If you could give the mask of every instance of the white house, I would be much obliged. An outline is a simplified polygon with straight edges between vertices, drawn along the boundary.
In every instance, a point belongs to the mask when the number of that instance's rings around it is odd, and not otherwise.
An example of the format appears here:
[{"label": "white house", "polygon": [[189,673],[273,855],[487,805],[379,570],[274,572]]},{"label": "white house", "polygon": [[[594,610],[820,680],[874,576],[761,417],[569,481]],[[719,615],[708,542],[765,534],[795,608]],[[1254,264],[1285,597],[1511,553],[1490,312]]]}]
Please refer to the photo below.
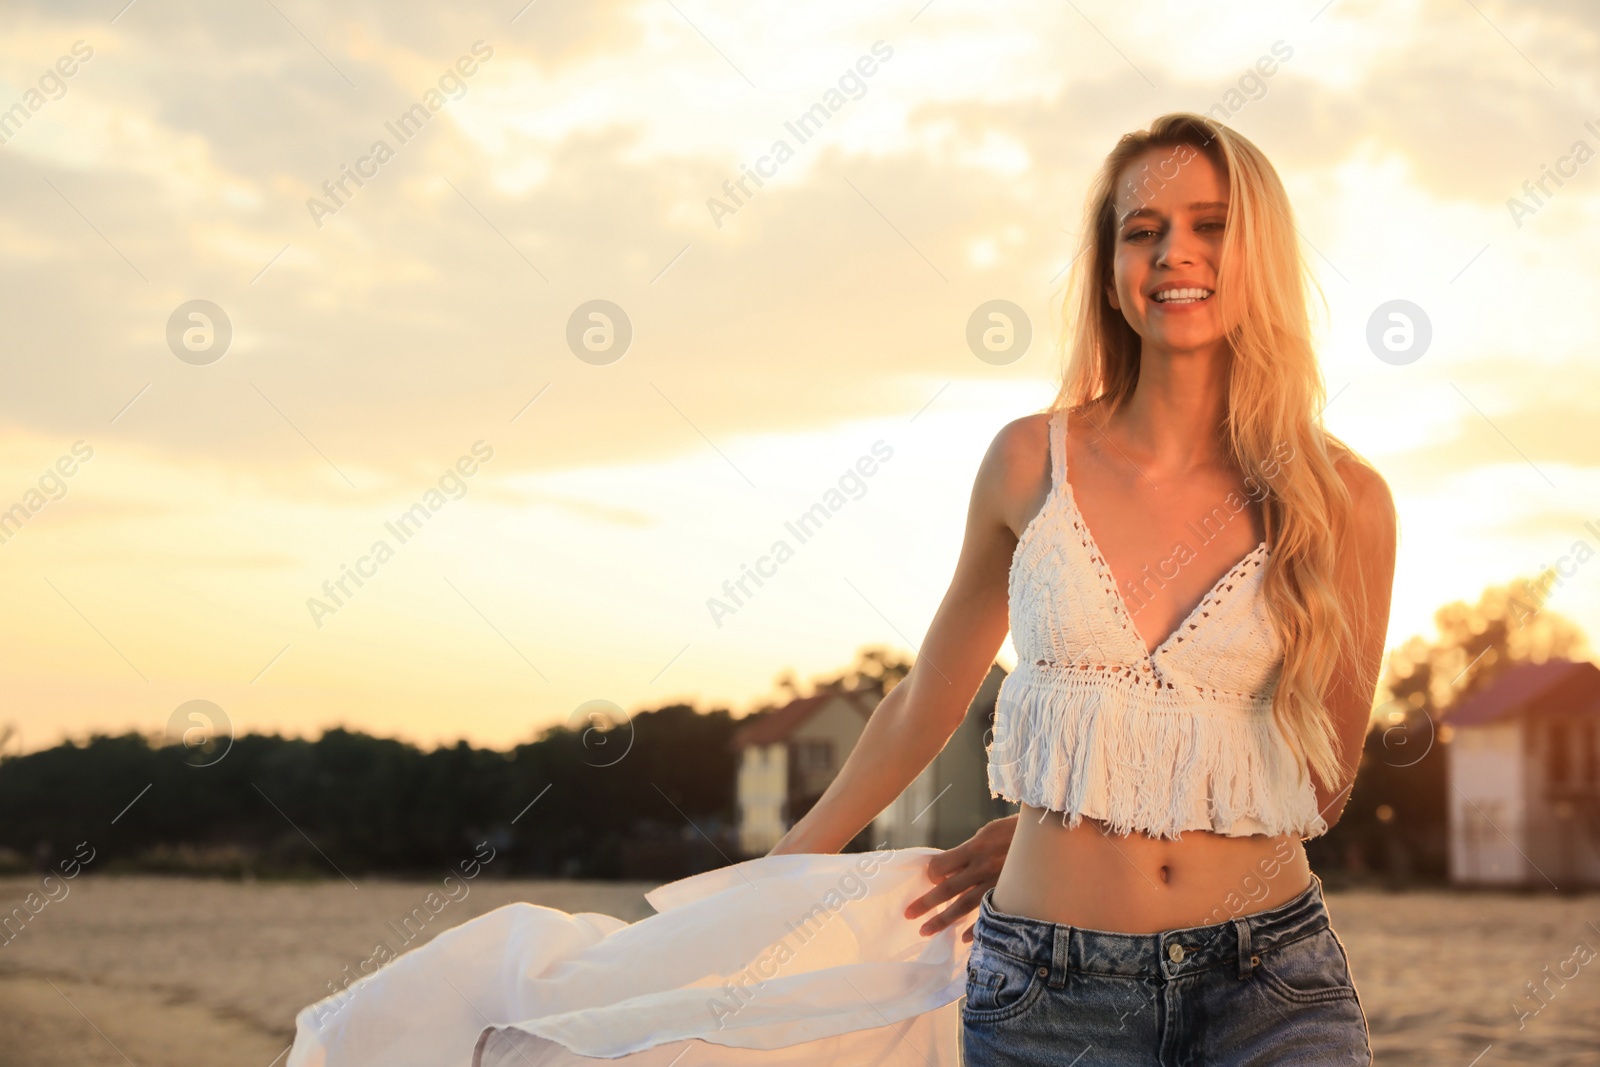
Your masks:
[{"label": "white house", "polygon": [[872,824],[871,842],[874,848],[885,842],[891,848],[930,846],[943,849],[959,845],[989,820],[1016,812],[1019,806],[989,796],[986,747],[992,728],[997,695],[1007,672],[993,663],[968,708],[964,720],[934,760]]},{"label": "white house", "polygon": [[1574,888],[1600,886],[1600,668],[1587,661],[1556,660],[1514,665],[1442,717],[1451,732],[1446,771],[1450,874],[1454,883]]},{"label": "white house", "polygon": [[740,848],[748,857],[765,854],[816,801],[831,782],[861,734],[880,697],[875,691],[845,691],[807,696],[758,717],[735,732],[731,745],[741,753],[737,782]]},{"label": "white house", "polygon": [[[757,717],[735,733],[731,745],[740,752],[737,785],[740,848],[747,857],[765,854],[816,802],[839,771],[881,698],[875,690],[826,693],[800,699]],[[961,843],[988,820],[1015,811],[1017,806],[990,798],[987,785],[986,735],[992,724],[995,699],[1006,672],[992,664],[956,733],[920,776],[853,842],[861,848],[927,846],[946,848]]]}]

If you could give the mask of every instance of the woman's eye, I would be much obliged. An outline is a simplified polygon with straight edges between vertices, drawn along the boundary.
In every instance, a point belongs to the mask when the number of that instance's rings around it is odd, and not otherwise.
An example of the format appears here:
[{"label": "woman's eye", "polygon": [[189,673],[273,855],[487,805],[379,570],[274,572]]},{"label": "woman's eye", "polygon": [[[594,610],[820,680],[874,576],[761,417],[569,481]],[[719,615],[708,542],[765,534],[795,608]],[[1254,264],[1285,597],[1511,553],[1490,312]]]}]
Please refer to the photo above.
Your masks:
[{"label": "woman's eye", "polygon": [[1128,233],[1125,237],[1126,240],[1132,240],[1136,239],[1146,234],[1152,234],[1156,231],[1149,229],[1142,229]]}]

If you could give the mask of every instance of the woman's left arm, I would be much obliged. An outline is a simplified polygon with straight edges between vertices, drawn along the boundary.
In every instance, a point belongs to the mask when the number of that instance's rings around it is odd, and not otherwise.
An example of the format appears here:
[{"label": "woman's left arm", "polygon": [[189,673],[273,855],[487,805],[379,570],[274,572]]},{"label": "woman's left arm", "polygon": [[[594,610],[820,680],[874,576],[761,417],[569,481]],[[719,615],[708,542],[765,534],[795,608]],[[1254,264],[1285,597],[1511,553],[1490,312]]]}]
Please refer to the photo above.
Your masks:
[{"label": "woman's left arm", "polygon": [[1325,700],[1333,719],[1344,778],[1334,791],[1313,775],[1319,810],[1330,829],[1339,819],[1353,787],[1371,717],[1388,625],[1397,550],[1397,520],[1392,496],[1386,483],[1374,469],[1353,460],[1340,470],[1352,497],[1353,511],[1345,543],[1338,546],[1335,580],[1337,591],[1351,617],[1356,637],[1354,648],[1338,662]]}]

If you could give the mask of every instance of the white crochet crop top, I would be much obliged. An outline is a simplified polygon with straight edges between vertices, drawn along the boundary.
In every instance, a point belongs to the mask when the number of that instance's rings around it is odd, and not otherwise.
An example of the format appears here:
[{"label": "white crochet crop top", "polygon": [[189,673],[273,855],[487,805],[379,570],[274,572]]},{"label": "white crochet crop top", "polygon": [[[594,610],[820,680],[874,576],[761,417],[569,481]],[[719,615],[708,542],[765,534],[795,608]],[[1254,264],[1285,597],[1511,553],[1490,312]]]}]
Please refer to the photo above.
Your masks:
[{"label": "white crochet crop top", "polygon": [[1327,832],[1309,775],[1297,786],[1299,763],[1270,710],[1282,665],[1282,647],[1266,613],[1261,588],[1268,548],[1265,540],[1235,564],[1153,653],[1149,654],[1075,501],[1066,470],[1066,411],[1057,409],[1048,419],[1052,485],[1045,503],[1018,539],[1009,574],[1009,619],[1019,664],[998,690],[993,740],[987,747],[990,795],[1062,813],[1065,824],[1075,828],[1085,816],[1104,821],[1115,834],[1137,831],[1177,840],[1183,830],[1200,829],[1232,836],[1293,834],[1304,839]]}]

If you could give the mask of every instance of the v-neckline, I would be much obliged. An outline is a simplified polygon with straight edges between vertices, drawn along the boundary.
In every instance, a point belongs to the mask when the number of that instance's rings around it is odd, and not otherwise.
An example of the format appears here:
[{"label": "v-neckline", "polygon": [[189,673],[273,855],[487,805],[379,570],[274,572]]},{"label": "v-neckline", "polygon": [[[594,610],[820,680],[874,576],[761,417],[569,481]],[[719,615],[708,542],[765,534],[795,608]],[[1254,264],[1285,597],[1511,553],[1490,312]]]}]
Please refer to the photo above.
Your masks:
[{"label": "v-neckline", "polygon": [[1088,552],[1103,584],[1109,586],[1114,613],[1143,657],[1143,662],[1153,668],[1156,658],[1193,623],[1199,613],[1215,600],[1219,600],[1221,587],[1231,579],[1258,554],[1268,552],[1268,544],[1265,539],[1242,557],[1215,582],[1195,606],[1185,615],[1168,635],[1152,649],[1148,648],[1125,603],[1118,584],[1078,503],[1068,476],[1069,468],[1067,453],[1069,445],[1067,412],[1061,408],[1060,460],[1061,490],[1074,524],[1082,533],[1081,543]]}]

